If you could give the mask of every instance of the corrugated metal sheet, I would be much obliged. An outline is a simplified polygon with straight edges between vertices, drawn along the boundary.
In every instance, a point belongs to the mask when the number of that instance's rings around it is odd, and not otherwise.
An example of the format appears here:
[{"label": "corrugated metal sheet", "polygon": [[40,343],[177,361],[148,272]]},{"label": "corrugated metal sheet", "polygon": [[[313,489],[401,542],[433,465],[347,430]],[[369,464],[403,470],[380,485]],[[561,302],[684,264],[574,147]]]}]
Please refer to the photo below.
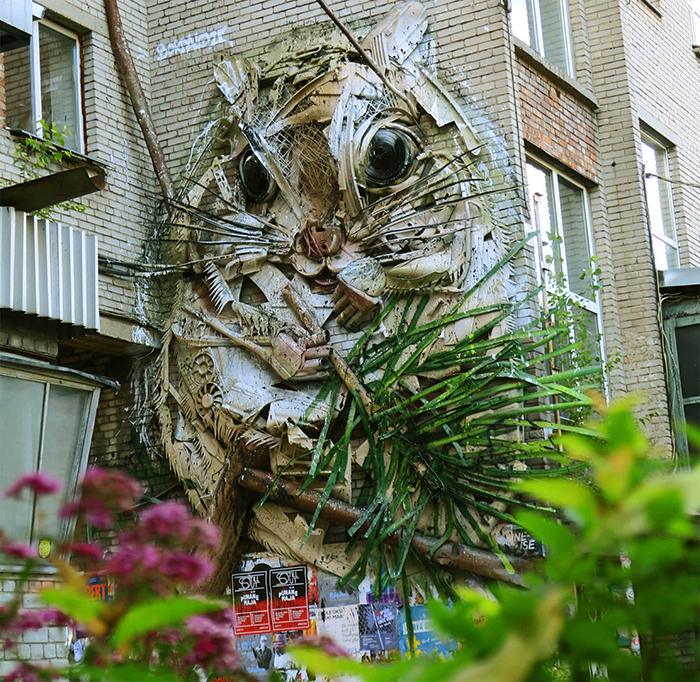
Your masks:
[{"label": "corrugated metal sheet", "polygon": [[0,308],[24,312],[99,331],[98,268],[98,236],[74,228],[28,215],[9,207],[0,207]]}]

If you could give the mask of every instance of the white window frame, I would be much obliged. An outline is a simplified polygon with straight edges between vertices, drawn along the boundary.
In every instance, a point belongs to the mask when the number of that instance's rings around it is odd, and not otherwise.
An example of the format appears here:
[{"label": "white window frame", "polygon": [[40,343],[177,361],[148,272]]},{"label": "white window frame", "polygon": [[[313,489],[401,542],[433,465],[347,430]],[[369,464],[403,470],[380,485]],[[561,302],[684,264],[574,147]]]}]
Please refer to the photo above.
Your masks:
[{"label": "white window frame", "polygon": [[[567,182],[581,190],[583,199],[583,214],[585,226],[586,240],[590,257],[594,261],[596,254],[593,234],[589,195],[586,187],[569,176],[561,173],[552,166],[535,157],[527,156],[526,163],[548,174],[551,179],[552,203],[550,208],[553,212],[556,225],[557,235],[561,240],[558,257],[560,259],[561,275],[566,295],[572,302],[595,316],[601,360],[605,362],[606,354],[599,284],[597,277],[591,273],[591,284],[597,288],[592,293],[594,299],[589,299],[574,292],[571,288],[569,280],[569,270],[566,258],[565,238],[559,188],[559,178],[563,177]],[[559,267],[556,263],[549,265],[543,255],[544,238],[549,230],[549,225],[545,231],[539,220],[539,213],[530,200],[530,192],[529,187],[527,192],[531,223],[537,234],[537,247],[535,251],[535,263],[538,286],[544,285],[548,294],[560,293],[551,283],[551,279],[545,273]],[[570,341],[576,341],[573,330],[570,330]],[[604,376],[606,395],[609,389],[607,380]]]},{"label": "white window frame", "polygon": [[[526,5],[530,36],[529,46],[544,58],[548,59],[546,52],[540,5],[540,0],[523,0]],[[564,67],[554,64],[572,78],[575,74],[575,67],[573,49],[573,41],[571,33],[571,26],[568,0],[559,0],[560,14],[562,21],[562,29],[566,62]],[[514,33],[512,29],[512,18],[511,21],[511,32]]]},{"label": "white window frame", "polygon": [[[678,242],[673,192],[669,182],[670,177],[669,151],[671,146],[645,127],[641,129],[641,142],[655,150],[657,161],[657,175],[667,179],[657,179],[658,183],[667,185],[669,209],[669,231],[673,233],[673,237],[653,231],[647,206],[648,229],[652,240],[657,239],[675,250],[677,263],[668,267],[677,268],[681,267],[680,251]],[[645,168],[642,160],[642,169],[645,188],[645,202],[648,201],[646,190],[647,181]],[[659,158],[662,162],[663,168],[659,168]]]},{"label": "white window frame", "polygon": [[41,73],[39,35],[41,24],[68,37],[74,42],[73,57],[74,90],[75,98],[77,131],[71,131],[76,142],[77,152],[84,153],[84,132],[81,59],[80,55],[81,45],[79,34],[49,20],[35,18],[32,27],[32,36],[29,47],[30,53],[30,72],[32,115],[35,130],[27,131],[40,138],[44,138],[44,131],[41,122],[43,112],[41,106],[42,99],[41,84]]}]

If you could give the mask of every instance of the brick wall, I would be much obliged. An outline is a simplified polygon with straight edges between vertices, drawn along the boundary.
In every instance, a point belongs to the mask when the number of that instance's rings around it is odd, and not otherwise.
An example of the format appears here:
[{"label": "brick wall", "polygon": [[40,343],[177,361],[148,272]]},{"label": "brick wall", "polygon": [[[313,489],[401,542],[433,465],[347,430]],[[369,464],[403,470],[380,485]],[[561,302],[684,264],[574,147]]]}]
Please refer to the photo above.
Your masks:
[{"label": "brick wall", "polygon": [[570,94],[564,91],[544,75],[518,59],[516,63],[516,79],[522,126],[522,135],[525,140],[593,182],[598,182],[598,164],[595,115],[592,109],[579,102]]},{"label": "brick wall", "polygon": [[[49,663],[59,666],[67,664],[67,651],[68,627],[46,627],[37,630],[24,633],[21,637],[18,648],[14,651],[6,650],[0,647],[0,680],[4,678],[20,661],[31,661],[35,664],[44,665]],[[32,580],[22,591],[22,608],[29,609],[40,609],[46,607],[37,594],[40,590],[53,588],[56,584],[55,578],[47,576],[42,579]],[[4,570],[0,582],[0,605],[8,603],[20,589],[19,575]]]}]

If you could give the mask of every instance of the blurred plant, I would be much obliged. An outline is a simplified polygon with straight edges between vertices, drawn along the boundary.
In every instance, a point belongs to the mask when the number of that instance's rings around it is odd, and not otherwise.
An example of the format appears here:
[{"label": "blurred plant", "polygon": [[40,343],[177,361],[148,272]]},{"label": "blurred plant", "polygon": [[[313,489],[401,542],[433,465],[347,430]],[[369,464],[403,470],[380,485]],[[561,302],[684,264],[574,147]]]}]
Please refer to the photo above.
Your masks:
[{"label": "blurred plant", "polygon": [[[18,168],[22,181],[28,181],[36,179],[42,176],[41,172],[54,163],[61,164],[64,160],[72,158],[73,152],[65,147],[66,137],[73,134],[64,126],[60,131],[55,122],[48,123],[42,119],[40,122],[43,129],[43,137],[25,137],[20,140],[13,154],[14,163]],[[73,200],[69,200],[64,202],[35,211],[33,215],[49,220],[54,220],[54,209],[74,210],[80,212],[86,211],[86,206]]]},{"label": "blurred plant", "polygon": [[[215,673],[230,673],[239,667],[233,640],[230,604],[209,599],[191,590],[211,577],[213,566],[209,555],[219,544],[219,528],[200,518],[192,517],[186,505],[168,501],[147,508],[135,518],[134,507],[142,492],[139,482],[121,472],[90,468],[82,481],[79,499],[63,506],[61,516],[103,530],[113,530],[117,521],[132,521],[128,529],[115,532],[111,549],[106,553],[100,543],[56,541],[59,552],[50,558],[62,580],[55,589],[45,589],[39,594],[48,609],[22,609],[23,597],[42,562],[33,547],[12,541],[0,531],[0,551],[9,559],[23,562],[17,590],[12,601],[0,607],[0,635],[6,650],[15,648],[24,632],[54,625],[70,624],[88,640],[80,661],[67,667],[43,667],[24,660],[5,679],[29,682],[56,679],[109,682],[190,681]],[[68,562],[69,554],[74,562],[83,563],[89,570],[104,573],[116,581],[116,596],[109,602],[91,600],[87,578]],[[56,494],[61,486],[43,474],[27,474],[4,493],[9,496]],[[251,679],[244,671],[238,671],[238,679]]]},{"label": "blurred plant", "polygon": [[[606,416],[591,426],[597,437],[566,436],[561,440],[568,457],[590,463],[591,485],[570,479],[528,480],[515,485],[521,493],[561,509],[560,521],[528,511],[518,514],[519,523],[547,546],[547,556],[541,575],[530,575],[528,591],[501,585],[494,586],[495,600],[475,591],[459,590],[460,599],[451,607],[435,602],[429,607],[435,628],[461,645],[451,660],[443,661],[424,656],[385,666],[365,666],[335,651],[327,640],[299,645],[293,649],[294,656],[311,670],[332,677],[347,674],[369,681],[517,682],[521,680],[586,680],[594,669],[611,680],[654,680],[666,682],[697,679],[698,651],[683,665],[674,646],[673,637],[697,627],[699,614],[697,530],[693,515],[700,505],[700,468],[671,474],[665,461],[648,458],[648,444],[624,402],[603,410]],[[636,633],[641,633],[641,657],[636,646],[625,648],[622,644],[635,641]]]}]

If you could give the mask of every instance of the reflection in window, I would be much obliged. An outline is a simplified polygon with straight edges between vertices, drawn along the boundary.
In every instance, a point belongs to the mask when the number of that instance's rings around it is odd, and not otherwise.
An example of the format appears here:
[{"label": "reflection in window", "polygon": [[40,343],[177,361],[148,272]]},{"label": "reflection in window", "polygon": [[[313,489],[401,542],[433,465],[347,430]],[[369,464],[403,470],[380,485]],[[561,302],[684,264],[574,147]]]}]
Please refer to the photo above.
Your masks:
[{"label": "reflection in window", "polygon": [[570,76],[574,75],[574,67],[568,15],[568,5],[566,0],[512,0],[510,20],[512,33]]},{"label": "reflection in window", "polygon": [[679,267],[679,260],[671,191],[671,183],[663,178],[670,178],[667,149],[649,136],[643,135],[642,140],[642,157],[644,168],[646,201],[649,226],[651,231],[655,265],[658,270],[663,270]]},{"label": "reflection in window", "polygon": [[594,265],[587,197],[584,189],[550,169],[533,162],[528,162],[526,168],[531,220],[539,235],[539,249],[537,255],[537,268],[552,298],[568,300],[564,313],[566,320],[556,320],[570,327],[569,342],[581,342],[581,346],[570,358],[561,360],[578,364],[598,363],[602,357],[602,331],[599,305],[596,295],[597,286],[594,275]]},{"label": "reflection in window", "polygon": [[35,22],[30,46],[5,52],[6,96],[6,124],[8,128],[18,129],[41,136],[44,132],[41,121],[49,128],[55,124],[59,132],[66,130],[64,145],[76,151],[82,151],[82,130],[79,43],[77,35],[49,22]]}]

